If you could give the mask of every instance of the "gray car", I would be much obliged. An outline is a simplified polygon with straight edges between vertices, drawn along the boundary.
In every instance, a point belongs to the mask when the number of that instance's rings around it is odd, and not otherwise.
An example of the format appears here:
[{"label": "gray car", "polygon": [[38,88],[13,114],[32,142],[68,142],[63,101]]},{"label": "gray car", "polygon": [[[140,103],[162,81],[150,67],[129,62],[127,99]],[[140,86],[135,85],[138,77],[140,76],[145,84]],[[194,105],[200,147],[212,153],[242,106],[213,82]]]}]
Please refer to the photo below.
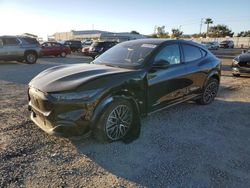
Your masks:
[{"label": "gray car", "polygon": [[40,45],[36,39],[24,36],[0,36],[0,60],[9,61],[24,61],[29,64],[35,64],[37,60],[40,55],[41,50]]}]

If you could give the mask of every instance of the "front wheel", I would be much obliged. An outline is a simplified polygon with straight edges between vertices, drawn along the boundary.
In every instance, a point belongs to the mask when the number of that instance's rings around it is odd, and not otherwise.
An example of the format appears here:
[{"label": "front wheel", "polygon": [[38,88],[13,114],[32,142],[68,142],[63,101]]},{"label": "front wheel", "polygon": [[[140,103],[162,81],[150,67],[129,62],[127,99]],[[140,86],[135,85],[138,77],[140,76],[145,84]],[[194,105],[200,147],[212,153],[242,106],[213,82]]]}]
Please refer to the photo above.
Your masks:
[{"label": "front wheel", "polygon": [[211,78],[213,79],[210,79],[206,85],[203,90],[203,92],[200,98],[197,100],[196,101],[198,104],[205,105],[209,104],[214,101],[215,98],[217,94],[219,86],[219,81],[217,79]]},{"label": "front wheel", "polygon": [[133,108],[130,102],[126,100],[122,99],[115,99],[105,110],[98,123],[97,126],[96,130],[94,130],[94,134],[97,140],[101,141],[102,142],[111,142],[121,140],[127,135],[130,130],[132,126],[133,118],[134,115]]}]

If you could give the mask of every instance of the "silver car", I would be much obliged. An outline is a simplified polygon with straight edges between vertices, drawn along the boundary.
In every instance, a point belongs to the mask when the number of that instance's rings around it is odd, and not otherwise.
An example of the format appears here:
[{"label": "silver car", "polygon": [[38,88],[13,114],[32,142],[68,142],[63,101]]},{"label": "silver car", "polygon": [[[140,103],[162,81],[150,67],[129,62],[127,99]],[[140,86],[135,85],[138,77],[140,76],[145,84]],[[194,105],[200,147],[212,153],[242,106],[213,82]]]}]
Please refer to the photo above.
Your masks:
[{"label": "silver car", "polygon": [[0,60],[9,61],[14,61],[12,60],[20,61],[24,61],[29,64],[35,64],[37,60],[40,55],[41,51],[40,45],[36,39],[24,36],[0,36]]}]

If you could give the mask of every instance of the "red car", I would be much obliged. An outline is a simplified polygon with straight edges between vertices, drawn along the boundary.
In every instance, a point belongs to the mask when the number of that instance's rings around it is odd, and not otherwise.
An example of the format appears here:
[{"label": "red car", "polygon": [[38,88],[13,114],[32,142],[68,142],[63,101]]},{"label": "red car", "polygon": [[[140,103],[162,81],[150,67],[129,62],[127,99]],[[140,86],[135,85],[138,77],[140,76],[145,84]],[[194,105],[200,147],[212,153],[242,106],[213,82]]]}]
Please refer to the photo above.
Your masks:
[{"label": "red car", "polygon": [[71,51],[69,47],[61,44],[57,42],[46,42],[42,44],[41,47],[42,51],[41,49],[41,54],[44,56],[52,56],[50,55],[57,56],[66,57],[66,55],[71,53]]},{"label": "red car", "polygon": [[90,47],[89,46],[87,47],[82,48],[82,53],[86,56],[90,55],[89,54],[89,49]]}]

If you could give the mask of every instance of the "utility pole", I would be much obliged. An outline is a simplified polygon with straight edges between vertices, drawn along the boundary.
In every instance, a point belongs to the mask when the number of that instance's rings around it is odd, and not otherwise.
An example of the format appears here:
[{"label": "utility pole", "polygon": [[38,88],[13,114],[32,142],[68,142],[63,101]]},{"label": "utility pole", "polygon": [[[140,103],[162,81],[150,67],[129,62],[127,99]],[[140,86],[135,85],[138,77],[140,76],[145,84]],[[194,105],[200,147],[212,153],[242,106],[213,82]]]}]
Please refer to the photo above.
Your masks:
[{"label": "utility pole", "polygon": [[200,36],[201,34],[202,26],[203,22],[203,18],[201,18],[200,27]]}]

